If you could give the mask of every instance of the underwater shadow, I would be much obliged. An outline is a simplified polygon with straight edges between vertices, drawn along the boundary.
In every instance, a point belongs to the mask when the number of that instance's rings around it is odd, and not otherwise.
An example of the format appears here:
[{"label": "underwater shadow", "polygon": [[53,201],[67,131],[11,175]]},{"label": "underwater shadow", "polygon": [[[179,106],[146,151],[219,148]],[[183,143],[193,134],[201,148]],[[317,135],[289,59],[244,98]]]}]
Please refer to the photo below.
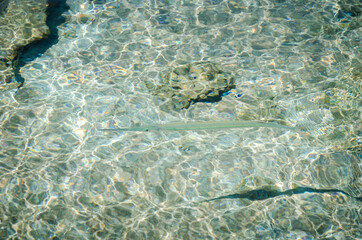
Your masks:
[{"label": "underwater shadow", "polygon": [[61,16],[62,14],[70,9],[65,0],[48,0],[48,6],[46,12],[47,17],[46,20],[46,24],[49,28],[50,32],[49,35],[44,38],[37,41],[31,43],[23,47],[18,50],[18,58],[14,61],[13,66],[16,81],[20,83],[19,88],[23,86],[25,80],[20,73],[20,69],[28,63],[33,61],[37,58],[43,55],[47,50],[58,42],[59,35],[57,27],[65,22],[65,18]]}]

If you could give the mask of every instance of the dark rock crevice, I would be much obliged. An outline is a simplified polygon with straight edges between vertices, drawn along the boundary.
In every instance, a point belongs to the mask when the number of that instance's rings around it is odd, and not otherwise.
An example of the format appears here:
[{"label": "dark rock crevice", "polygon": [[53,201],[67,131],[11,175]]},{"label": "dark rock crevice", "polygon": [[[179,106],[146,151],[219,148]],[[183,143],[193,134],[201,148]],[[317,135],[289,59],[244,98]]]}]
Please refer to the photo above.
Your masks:
[{"label": "dark rock crevice", "polygon": [[66,4],[66,0],[48,0],[48,6],[46,12],[47,17],[46,20],[46,24],[49,28],[49,35],[42,39],[33,42],[25,46],[18,49],[18,54],[16,59],[13,63],[13,67],[16,81],[20,83],[20,87],[22,87],[24,83],[24,78],[20,75],[20,70],[23,66],[39,57],[47,51],[47,50],[58,42],[59,35],[58,34],[58,26],[65,23],[65,18],[61,16],[65,12],[69,10],[69,6]]},{"label": "dark rock crevice", "polygon": [[49,34],[49,27],[45,24],[46,18],[47,0],[9,0],[3,1],[1,1],[0,28],[0,91],[8,90],[20,86],[15,80],[14,71],[14,64],[18,56],[19,50],[23,47],[33,42],[43,38]]},{"label": "dark rock crevice", "polygon": [[6,11],[7,7],[9,3],[9,0],[0,0],[0,15],[3,15]]}]

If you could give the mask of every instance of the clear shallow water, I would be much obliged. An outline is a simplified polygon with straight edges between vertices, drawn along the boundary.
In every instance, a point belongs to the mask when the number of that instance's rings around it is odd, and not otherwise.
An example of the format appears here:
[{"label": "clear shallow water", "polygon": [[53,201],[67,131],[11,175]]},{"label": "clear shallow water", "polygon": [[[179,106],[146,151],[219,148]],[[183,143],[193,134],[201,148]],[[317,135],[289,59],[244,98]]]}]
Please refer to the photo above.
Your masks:
[{"label": "clear shallow water", "polygon": [[[361,202],[352,197],[361,197],[361,129],[360,16],[352,6],[357,3],[317,1],[300,4],[288,1],[187,1],[105,1],[101,4],[82,1],[71,1],[66,24],[59,29],[60,41],[40,57],[20,70],[26,84],[19,91],[1,93],[0,104],[1,136],[0,170],[1,238],[48,239],[177,239],[360,239]],[[162,100],[152,93],[152,87],[162,82],[159,74],[179,65],[199,61],[208,61],[221,64],[224,70],[235,75],[235,88],[216,103],[197,103],[184,110],[161,111]],[[309,137],[295,132],[264,128],[175,132],[144,132],[104,133],[96,130],[103,127],[166,123],[179,121],[274,120],[304,127]],[[207,202],[201,201],[221,196],[263,188],[283,191],[301,186],[321,189],[339,189],[349,193],[307,193],[289,196],[280,196],[260,201],[244,199],[224,199]]]}]

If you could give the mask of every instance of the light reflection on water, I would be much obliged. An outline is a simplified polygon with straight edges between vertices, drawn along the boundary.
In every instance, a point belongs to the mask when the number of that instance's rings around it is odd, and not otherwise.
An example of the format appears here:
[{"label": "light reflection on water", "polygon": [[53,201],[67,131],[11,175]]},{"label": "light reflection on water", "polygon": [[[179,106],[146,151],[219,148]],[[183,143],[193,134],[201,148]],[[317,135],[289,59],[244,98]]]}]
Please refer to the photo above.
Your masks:
[{"label": "light reflection on water", "polygon": [[[26,83],[18,92],[1,92],[0,105],[1,133],[0,172],[1,234],[4,238],[47,239],[54,237],[61,239],[278,239],[361,238],[358,222],[361,205],[354,197],[361,197],[360,166],[360,84],[358,40],[360,36],[357,26],[361,16],[354,16],[353,4],[309,1],[309,5],[288,1],[106,1],[102,4],[78,0],[69,2],[71,8],[66,25],[59,28],[60,41],[41,57],[25,66],[21,71]],[[161,74],[178,65],[201,61],[220,63],[225,70],[235,75],[235,88],[215,103],[197,102],[187,109],[162,111],[159,106],[164,102],[147,87],[161,82]],[[102,127],[144,125],[188,120],[219,121],[228,120],[275,120],[303,127],[310,137],[294,132],[264,128],[174,132],[134,132],[104,133],[97,130]],[[277,197],[259,201],[240,199],[200,202],[207,199],[262,188],[284,191],[299,186],[321,189],[338,189],[350,194],[308,193]]]}]

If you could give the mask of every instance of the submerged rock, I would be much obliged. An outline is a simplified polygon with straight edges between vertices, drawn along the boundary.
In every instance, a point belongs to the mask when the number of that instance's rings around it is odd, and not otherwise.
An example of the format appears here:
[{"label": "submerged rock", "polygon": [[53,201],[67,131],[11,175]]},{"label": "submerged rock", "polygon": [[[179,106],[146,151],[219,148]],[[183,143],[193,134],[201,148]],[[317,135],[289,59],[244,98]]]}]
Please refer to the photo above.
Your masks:
[{"label": "submerged rock", "polygon": [[19,51],[26,46],[31,43],[46,37],[49,33],[49,30],[46,24],[46,18],[47,0],[8,0],[2,7],[2,14],[0,14],[0,91],[16,87],[20,84],[15,81],[13,69],[17,63],[17,59]]},{"label": "submerged rock", "polygon": [[0,15],[1,15],[5,13],[9,2],[9,0],[3,0],[1,1],[0,2]]},{"label": "submerged rock", "polygon": [[221,100],[221,95],[234,87],[234,79],[231,73],[224,72],[219,64],[207,62],[198,62],[173,68],[170,72],[163,74],[162,79],[162,85],[153,89],[154,93],[166,102],[160,107],[164,110],[172,110],[170,109],[178,110],[188,108],[193,103],[202,101],[207,102],[215,102]]}]

